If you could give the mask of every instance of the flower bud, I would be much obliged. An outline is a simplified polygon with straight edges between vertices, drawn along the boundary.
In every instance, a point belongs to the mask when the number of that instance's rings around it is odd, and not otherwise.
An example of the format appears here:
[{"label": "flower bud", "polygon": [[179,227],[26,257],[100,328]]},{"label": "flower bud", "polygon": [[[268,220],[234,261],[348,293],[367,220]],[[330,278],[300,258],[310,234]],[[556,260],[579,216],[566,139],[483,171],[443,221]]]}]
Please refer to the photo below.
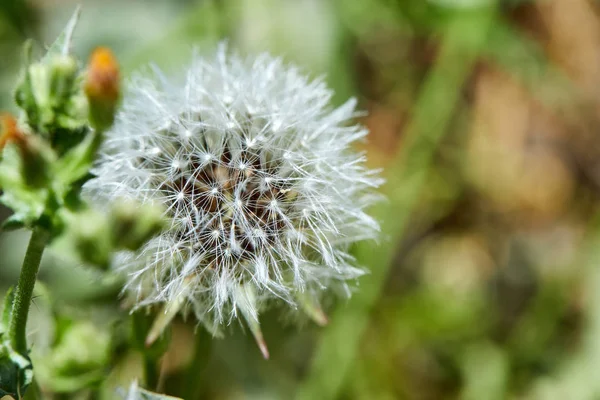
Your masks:
[{"label": "flower bud", "polygon": [[64,329],[56,346],[44,357],[36,360],[36,379],[45,387],[55,392],[73,392],[88,387],[101,381],[105,376],[105,369],[109,361],[110,353],[110,337],[108,333],[89,322],[75,322]]},{"label": "flower bud", "polygon": [[16,141],[21,140],[23,135],[17,127],[17,121],[12,115],[8,114],[0,115],[1,128],[0,133],[0,151],[2,151],[8,142],[12,141]]},{"label": "flower bud", "polygon": [[68,234],[72,241],[75,253],[85,262],[103,268],[107,268],[109,264],[112,250],[111,240],[107,223],[105,218],[100,214],[89,210],[72,218],[68,225],[69,232]]},{"label": "flower bud", "polygon": [[69,96],[73,93],[75,79],[77,76],[78,70],[76,60],[70,56],[56,56],[51,59],[49,63],[50,75],[50,100],[57,105],[61,105],[68,100]]},{"label": "flower bud", "polygon": [[0,137],[0,150],[10,141],[14,142],[18,147],[21,156],[23,181],[29,186],[38,188],[46,186],[49,181],[48,171],[50,163],[54,157],[50,148],[38,137],[24,134],[17,126],[17,121],[9,114],[0,117],[3,127],[3,131]]},{"label": "flower bud", "polygon": [[25,111],[25,120],[35,133],[42,135],[53,143],[61,144],[62,138],[56,135],[75,134],[85,126],[85,116],[81,104],[82,91],[77,82],[78,70],[76,61],[72,56],[64,55],[55,55],[30,65],[26,68],[21,81],[18,85],[15,94],[16,103]]},{"label": "flower bud", "polygon": [[123,201],[115,204],[111,213],[111,223],[114,247],[119,248],[123,248],[134,251],[140,248],[146,242],[161,231],[163,227],[162,208],[150,205],[141,205],[135,202],[129,201]]},{"label": "flower bud", "polygon": [[54,368],[58,371],[88,370],[103,366],[106,361],[108,361],[110,342],[109,335],[88,322],[81,322],[71,325],[64,334],[60,344],[56,347],[52,356]]},{"label": "flower bud", "polygon": [[98,130],[104,130],[108,128],[113,124],[116,110],[120,95],[119,68],[116,60],[112,53],[108,48],[101,47],[94,50],[89,60],[87,75],[84,86],[84,90],[89,102],[89,115],[92,126]]}]

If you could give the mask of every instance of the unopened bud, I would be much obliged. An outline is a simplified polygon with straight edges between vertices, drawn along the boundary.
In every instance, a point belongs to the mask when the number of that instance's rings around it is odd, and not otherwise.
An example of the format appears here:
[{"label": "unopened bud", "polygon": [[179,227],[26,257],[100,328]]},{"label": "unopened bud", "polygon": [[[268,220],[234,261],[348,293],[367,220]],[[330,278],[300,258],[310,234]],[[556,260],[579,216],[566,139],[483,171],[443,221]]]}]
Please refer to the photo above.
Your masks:
[{"label": "unopened bud", "polygon": [[50,164],[53,158],[53,154],[50,148],[38,137],[23,133],[18,127],[15,118],[7,113],[0,117],[3,127],[2,135],[0,135],[0,149],[1,151],[8,142],[14,142],[19,149],[21,157],[23,180],[27,185],[34,187],[44,187],[48,182],[49,178],[48,173]]},{"label": "unopened bud", "polygon": [[141,205],[135,202],[129,201],[123,201],[117,203],[114,207],[111,214],[112,218],[112,227],[114,246],[117,248],[123,248],[134,251],[140,248],[146,242],[161,231],[164,223],[162,215],[164,210],[156,206],[148,205]]},{"label": "unopened bud", "polygon": [[18,105],[25,111],[26,121],[35,133],[44,136],[52,142],[58,130],[77,130],[84,125],[85,114],[81,116],[81,111],[76,105],[83,94],[80,87],[77,83],[78,72],[77,61],[72,56],[64,55],[55,55],[26,67],[21,80],[18,84],[15,93],[15,99]]},{"label": "unopened bud", "polygon": [[108,268],[112,249],[107,223],[103,216],[90,210],[81,214],[70,223],[70,232],[76,252],[82,261],[104,269]]},{"label": "unopened bud", "polygon": [[1,128],[0,133],[0,151],[3,150],[7,143],[13,141],[17,142],[22,140],[23,133],[17,128],[17,121],[12,115],[8,114],[2,114],[0,117]]},{"label": "unopened bud", "polygon": [[84,89],[89,102],[89,110],[92,126],[98,130],[104,130],[111,126],[114,120],[116,109],[120,95],[120,89],[119,66],[113,54],[108,48],[101,47],[94,50],[90,58]]},{"label": "unopened bud", "polygon": [[61,341],[56,347],[52,355],[52,364],[55,371],[59,373],[75,375],[77,373],[84,373],[98,368],[102,368],[108,360],[109,352],[110,338],[107,333],[99,329],[89,322],[76,322],[63,333]]},{"label": "unopened bud", "polygon": [[78,73],[77,62],[72,56],[55,56],[50,61],[50,98],[52,102],[60,106],[73,94],[74,88],[74,82]]}]

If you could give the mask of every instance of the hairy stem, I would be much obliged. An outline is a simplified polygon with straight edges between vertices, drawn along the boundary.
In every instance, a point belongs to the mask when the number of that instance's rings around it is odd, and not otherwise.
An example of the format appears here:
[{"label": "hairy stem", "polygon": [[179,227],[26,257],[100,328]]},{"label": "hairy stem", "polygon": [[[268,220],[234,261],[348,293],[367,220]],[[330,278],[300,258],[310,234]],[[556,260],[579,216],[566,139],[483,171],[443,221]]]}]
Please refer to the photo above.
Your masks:
[{"label": "hairy stem", "polygon": [[26,334],[26,327],[31,300],[43,252],[49,238],[49,234],[44,230],[40,228],[35,228],[32,233],[20,273],[12,308],[9,326],[9,337],[13,349],[22,355],[26,357],[28,352]]}]

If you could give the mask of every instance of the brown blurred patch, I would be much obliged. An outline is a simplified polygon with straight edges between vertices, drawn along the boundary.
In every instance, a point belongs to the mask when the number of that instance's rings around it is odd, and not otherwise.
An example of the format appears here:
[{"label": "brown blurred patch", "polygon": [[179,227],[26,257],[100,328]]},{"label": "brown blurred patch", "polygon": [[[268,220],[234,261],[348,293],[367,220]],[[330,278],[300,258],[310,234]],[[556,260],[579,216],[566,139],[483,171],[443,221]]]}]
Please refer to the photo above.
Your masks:
[{"label": "brown blurred patch", "polygon": [[600,51],[600,23],[589,0],[542,0],[536,2],[536,7],[546,28],[547,35],[545,44],[550,57],[565,70],[571,79],[575,83],[585,96],[596,103],[600,101]]},{"label": "brown blurred patch", "polygon": [[369,140],[366,145],[366,149],[369,153],[369,162],[372,167],[385,167],[394,157],[398,148],[400,140],[400,133],[406,123],[406,114],[400,107],[396,107],[389,105],[384,105],[376,103],[372,103],[369,107],[369,113],[361,122],[370,130]]},{"label": "brown blurred patch", "polygon": [[489,66],[481,70],[475,85],[475,97],[473,107],[473,119],[468,146],[468,157],[466,165],[466,172],[471,181],[494,205],[499,212],[514,216],[515,222],[522,223],[526,221],[537,223],[554,219],[562,213],[568,205],[573,191],[573,179],[572,174],[548,139],[557,133],[550,129],[544,113],[538,112],[538,108],[530,99],[528,93],[506,74],[493,67]]},{"label": "brown blurred patch", "polygon": [[429,68],[434,61],[438,43],[428,37],[418,36],[406,29],[388,28],[372,32],[369,36],[358,38],[352,63],[357,77],[357,87],[367,102],[368,115],[362,121],[370,131],[367,149],[370,153],[369,162],[375,167],[384,167],[392,160],[398,149],[402,131],[406,124],[408,115],[413,105],[420,86]]}]

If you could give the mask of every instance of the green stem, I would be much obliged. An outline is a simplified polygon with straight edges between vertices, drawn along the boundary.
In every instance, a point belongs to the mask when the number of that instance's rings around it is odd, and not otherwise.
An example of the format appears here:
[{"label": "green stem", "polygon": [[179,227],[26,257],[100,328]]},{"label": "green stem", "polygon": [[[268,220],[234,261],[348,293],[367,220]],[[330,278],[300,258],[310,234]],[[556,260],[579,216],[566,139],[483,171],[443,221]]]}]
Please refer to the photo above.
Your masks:
[{"label": "green stem", "polygon": [[44,249],[48,242],[49,236],[47,232],[40,228],[35,228],[32,233],[20,273],[17,287],[14,298],[9,326],[9,337],[13,349],[23,356],[27,357],[28,351],[26,335],[26,327],[31,300],[42,256]]},{"label": "green stem", "polygon": [[144,367],[145,379],[146,387],[152,390],[155,390],[158,384],[159,380],[159,374],[157,368],[157,359],[151,356],[144,354]]},{"label": "green stem", "polygon": [[451,122],[455,106],[459,103],[461,91],[479,52],[485,44],[489,27],[492,23],[495,11],[494,1],[488,6],[474,11],[454,14],[442,32],[443,36],[436,62],[424,84],[412,114],[412,121],[406,129],[402,149],[388,170],[386,191],[389,201],[373,210],[374,217],[382,223],[382,231],[388,236],[375,252],[372,243],[357,244],[355,254],[359,264],[370,266],[371,273],[361,281],[360,291],[354,295],[347,306],[338,308],[332,316],[330,325],[325,329],[316,348],[311,367],[304,381],[300,383],[295,400],[307,400],[311,399],[330,400],[339,398],[358,352],[360,341],[368,326],[370,314],[380,296],[396,251],[396,247],[401,241],[409,225],[409,219],[426,184],[427,174],[433,161],[437,146]]},{"label": "green stem", "polygon": [[184,399],[196,399],[203,398],[202,393],[203,387],[206,383],[205,377],[205,373],[210,357],[210,353],[212,342],[211,338],[207,331],[199,327],[198,330],[195,334],[195,343],[193,360],[188,368],[185,387],[186,387],[186,392],[182,394]]}]

